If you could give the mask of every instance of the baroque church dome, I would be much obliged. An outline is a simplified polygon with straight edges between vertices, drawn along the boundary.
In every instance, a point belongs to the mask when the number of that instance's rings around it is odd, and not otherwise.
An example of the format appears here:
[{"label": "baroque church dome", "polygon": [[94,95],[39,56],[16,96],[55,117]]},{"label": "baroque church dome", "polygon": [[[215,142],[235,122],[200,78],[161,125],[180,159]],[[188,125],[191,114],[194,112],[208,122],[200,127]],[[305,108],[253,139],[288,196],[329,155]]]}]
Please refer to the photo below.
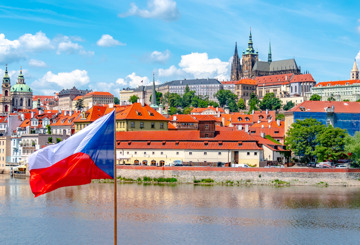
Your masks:
[{"label": "baroque church dome", "polygon": [[12,86],[10,92],[32,92],[32,89],[26,84],[16,84]]}]

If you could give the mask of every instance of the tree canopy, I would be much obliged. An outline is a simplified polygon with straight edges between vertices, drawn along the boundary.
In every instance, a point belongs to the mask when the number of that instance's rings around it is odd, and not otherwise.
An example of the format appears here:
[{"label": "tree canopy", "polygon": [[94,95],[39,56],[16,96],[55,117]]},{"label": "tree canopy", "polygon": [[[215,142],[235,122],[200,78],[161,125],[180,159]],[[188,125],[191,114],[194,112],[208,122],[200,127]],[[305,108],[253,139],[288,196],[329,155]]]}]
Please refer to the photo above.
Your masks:
[{"label": "tree canopy", "polygon": [[114,97],[114,104],[120,104],[120,101],[118,97]]},{"label": "tree canopy", "polygon": [[215,95],[217,98],[221,107],[225,107],[223,106],[228,105],[230,108],[230,102],[234,102],[236,106],[237,95],[233,93],[229,90],[219,90]]},{"label": "tree canopy", "polygon": [[254,110],[258,110],[258,106],[260,102],[260,101],[257,97],[255,93],[251,93],[250,98],[248,103],[249,105],[249,112],[250,112]]},{"label": "tree canopy", "polygon": [[312,96],[311,94],[310,101],[321,101],[321,96],[317,94],[313,94]]},{"label": "tree canopy", "polygon": [[132,95],[129,99],[129,102],[133,103],[131,104],[138,102],[136,101],[140,98],[136,95]]},{"label": "tree canopy", "polygon": [[328,160],[332,162],[336,162],[338,160],[342,158],[346,155],[345,150],[345,140],[347,133],[345,129],[335,128],[330,125],[319,135],[318,135],[316,140],[317,144],[314,151],[319,161],[323,161]]},{"label": "tree canopy", "polygon": [[243,98],[240,98],[237,104],[239,110],[240,109],[241,110],[245,110],[246,108],[246,106]]},{"label": "tree canopy", "polygon": [[288,101],[283,107],[283,110],[287,111],[288,110],[289,110],[295,106],[295,105],[292,101]]},{"label": "tree canopy", "polygon": [[314,155],[315,148],[318,143],[317,138],[325,129],[325,126],[315,119],[309,118],[311,119],[297,120],[292,124],[289,130],[285,139],[285,143],[290,150],[297,156],[303,157],[307,163],[308,162],[313,161],[315,154]]},{"label": "tree canopy", "polygon": [[[163,94],[160,92],[155,91],[156,93],[156,102],[158,106],[162,100],[162,98]],[[150,95],[150,100],[149,100],[151,104],[152,95]]]},{"label": "tree canopy", "polygon": [[360,164],[360,131],[356,132],[354,136],[347,136],[345,139],[345,151],[349,153],[351,153],[351,159],[356,162],[356,166]]},{"label": "tree canopy", "polygon": [[81,110],[85,107],[84,106],[83,99],[81,98],[79,99],[78,99],[75,105],[75,108],[80,111]]},{"label": "tree canopy", "polygon": [[264,97],[262,101],[261,101],[259,105],[260,109],[264,110],[268,109],[269,110],[276,110],[281,108],[281,102],[279,98],[276,98],[275,94],[273,93],[267,93]]},{"label": "tree canopy", "polygon": [[331,94],[331,96],[326,100],[331,101],[336,101],[336,100],[333,94]]}]

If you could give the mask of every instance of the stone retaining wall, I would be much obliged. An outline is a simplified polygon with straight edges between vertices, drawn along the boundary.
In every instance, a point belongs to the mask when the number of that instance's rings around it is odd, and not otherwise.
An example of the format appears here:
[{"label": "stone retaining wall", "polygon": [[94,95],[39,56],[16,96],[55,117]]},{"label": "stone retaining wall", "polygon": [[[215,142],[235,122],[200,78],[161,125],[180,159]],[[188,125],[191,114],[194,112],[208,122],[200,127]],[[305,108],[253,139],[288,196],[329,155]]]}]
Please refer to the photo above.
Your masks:
[{"label": "stone retaining wall", "polygon": [[177,178],[178,182],[185,183],[194,183],[194,180],[198,180],[210,178],[217,182],[233,181],[235,183],[246,183],[266,185],[273,184],[272,181],[277,179],[283,181],[289,182],[292,185],[316,185],[320,183],[329,185],[360,186],[360,169],[321,169],[299,168],[228,168],[206,167],[164,167],[130,166],[117,166],[117,175],[122,177],[134,179],[141,178],[145,176],[156,178],[162,177],[169,178],[173,177]]}]

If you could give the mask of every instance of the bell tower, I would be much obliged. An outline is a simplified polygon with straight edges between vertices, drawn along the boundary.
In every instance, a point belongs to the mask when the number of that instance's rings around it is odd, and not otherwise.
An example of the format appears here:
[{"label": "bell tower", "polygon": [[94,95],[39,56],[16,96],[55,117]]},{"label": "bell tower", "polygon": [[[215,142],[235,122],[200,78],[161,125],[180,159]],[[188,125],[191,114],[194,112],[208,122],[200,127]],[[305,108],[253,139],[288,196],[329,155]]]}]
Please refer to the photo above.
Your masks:
[{"label": "bell tower", "polygon": [[249,36],[248,47],[246,50],[247,51],[243,51],[242,60],[242,72],[243,76],[247,78],[251,78],[253,77],[253,73],[252,71],[253,67],[258,60],[258,52],[255,52],[255,48],[254,50],[253,45],[251,29],[250,27],[250,32]]},{"label": "bell tower", "polygon": [[10,91],[11,87],[10,78],[8,74],[7,66],[6,64],[5,71],[5,72],[2,83],[2,95],[0,101],[0,113],[10,113],[11,111],[10,104],[11,106],[11,98]]},{"label": "bell tower", "polygon": [[359,71],[357,66],[356,59],[355,59],[353,67],[351,71],[351,80],[358,80],[360,79],[359,76]]},{"label": "bell tower", "polygon": [[241,79],[241,66],[239,57],[237,47],[237,43],[235,43],[235,51],[233,57],[233,59],[231,69],[231,81],[237,81]]}]

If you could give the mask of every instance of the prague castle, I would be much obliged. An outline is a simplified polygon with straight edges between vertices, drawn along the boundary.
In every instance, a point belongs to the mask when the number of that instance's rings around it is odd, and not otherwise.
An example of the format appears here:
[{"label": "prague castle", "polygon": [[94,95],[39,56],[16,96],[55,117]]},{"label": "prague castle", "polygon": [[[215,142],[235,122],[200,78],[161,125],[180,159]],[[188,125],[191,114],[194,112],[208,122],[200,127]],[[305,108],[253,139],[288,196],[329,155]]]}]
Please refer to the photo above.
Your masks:
[{"label": "prague castle", "polygon": [[25,109],[32,109],[32,100],[33,94],[32,90],[25,82],[24,77],[22,73],[22,69],[20,67],[20,73],[18,76],[18,80],[15,85],[11,86],[11,82],[8,73],[7,67],[6,65],[5,73],[3,78],[2,87],[2,92],[0,100],[0,113],[9,113],[20,110]]},{"label": "prague castle", "polygon": [[271,45],[269,43],[268,61],[259,61],[258,56],[258,52],[254,50],[253,44],[251,30],[250,31],[248,45],[247,49],[242,53],[242,63],[240,60],[238,53],[237,46],[237,42],[235,45],[235,50],[232,63],[231,70],[231,81],[237,81],[243,78],[253,78],[261,76],[265,76],[291,73],[295,74],[301,74],[301,69],[297,65],[295,59],[289,59],[276,61],[272,61]]}]

